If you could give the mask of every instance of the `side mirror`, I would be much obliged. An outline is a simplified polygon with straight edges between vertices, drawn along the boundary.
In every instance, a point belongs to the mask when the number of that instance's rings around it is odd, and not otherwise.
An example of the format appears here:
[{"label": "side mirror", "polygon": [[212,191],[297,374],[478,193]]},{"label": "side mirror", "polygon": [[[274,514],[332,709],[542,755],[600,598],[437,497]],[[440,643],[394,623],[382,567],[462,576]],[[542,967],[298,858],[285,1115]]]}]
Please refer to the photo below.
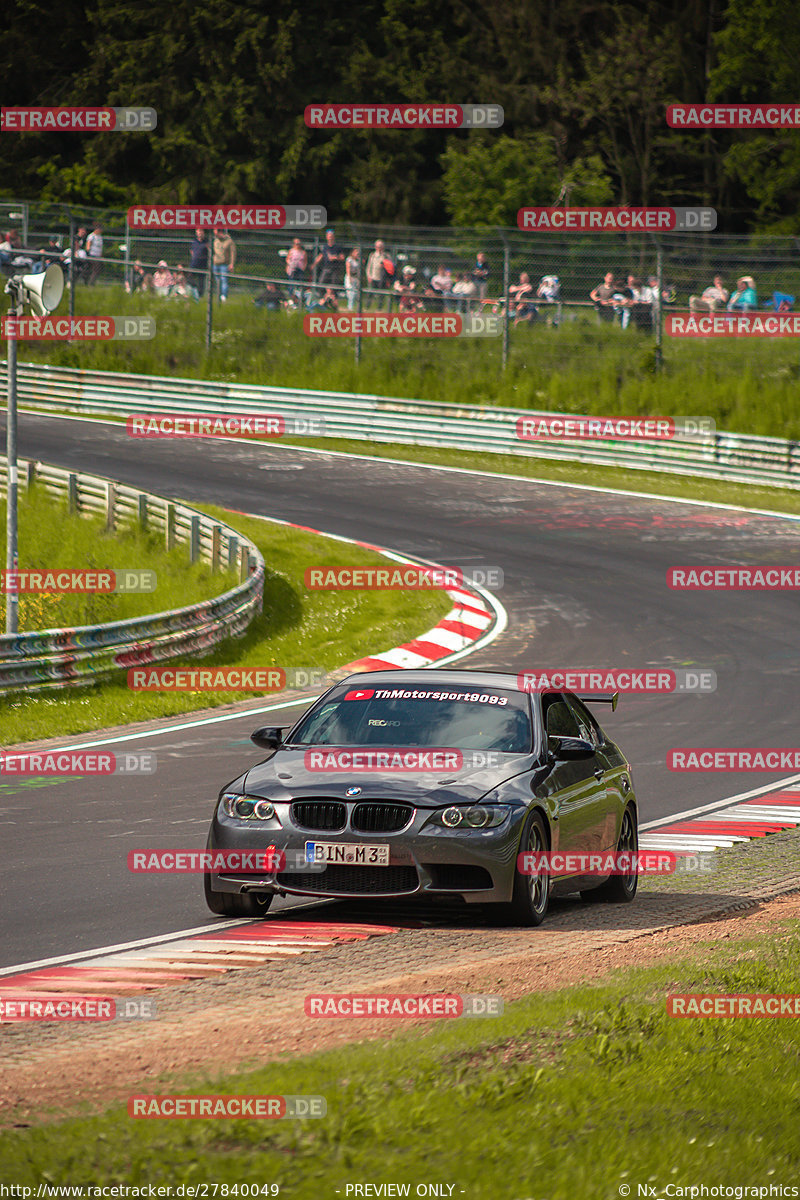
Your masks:
[{"label": "side mirror", "polygon": [[283,727],[262,727],[255,730],[251,735],[250,740],[259,748],[271,750],[276,750],[281,746],[282,742]]},{"label": "side mirror", "polygon": [[585,759],[593,756],[596,752],[596,747],[582,737],[550,737],[548,747],[554,759],[559,761]]}]

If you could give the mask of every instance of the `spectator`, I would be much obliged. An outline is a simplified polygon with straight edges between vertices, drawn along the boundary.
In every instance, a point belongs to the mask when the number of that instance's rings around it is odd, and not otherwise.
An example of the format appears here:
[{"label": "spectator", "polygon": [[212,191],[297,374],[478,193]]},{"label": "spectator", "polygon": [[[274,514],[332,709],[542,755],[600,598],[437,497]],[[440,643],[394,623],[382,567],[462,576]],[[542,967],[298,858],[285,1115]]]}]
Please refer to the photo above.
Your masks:
[{"label": "spectator", "polygon": [[613,298],[617,291],[614,272],[607,272],[602,283],[597,285],[590,293],[590,298],[594,303],[599,316],[604,320],[613,322],[616,304]]},{"label": "spectator", "polygon": [[255,296],[254,301],[255,306],[261,308],[265,308],[269,311],[277,311],[286,306],[287,302],[283,293],[273,282],[266,282],[262,291]]},{"label": "spectator", "polygon": [[757,291],[754,279],[748,275],[737,280],[735,293],[731,296],[727,306],[727,311],[747,311],[758,307]]},{"label": "spectator", "polygon": [[338,301],[331,287],[327,287],[321,297],[316,297],[311,293],[307,295],[307,308],[309,312],[322,310],[329,311],[338,311]]},{"label": "spectator", "polygon": [[167,297],[170,293],[175,281],[174,276],[170,270],[165,260],[160,260],[154,273],[153,278],[153,290],[157,296]]},{"label": "spectator", "polygon": [[236,249],[233,241],[228,234],[227,229],[215,230],[214,236],[213,255],[213,272],[218,281],[220,303],[226,303],[228,292],[229,273],[233,270],[236,259]]},{"label": "spectator", "polygon": [[515,318],[515,328],[522,320],[532,322],[538,315],[538,311],[532,302],[534,295],[534,289],[527,272],[522,272],[518,284],[509,286],[509,305],[513,307]]},{"label": "spectator", "polygon": [[354,247],[345,262],[345,290],[348,311],[354,311],[358,301],[360,266],[360,251],[358,247]]},{"label": "spectator", "polygon": [[476,293],[478,298],[481,302],[485,300],[487,296],[490,271],[486,254],[483,252],[479,252],[476,257],[476,261],[471,273],[471,278],[476,286]]},{"label": "spectator", "polygon": [[190,248],[190,265],[191,269],[190,284],[194,289],[197,300],[204,295],[209,259],[209,247],[205,232],[202,228],[196,228],[195,236]]},{"label": "spectator", "polygon": [[0,245],[0,266],[15,272],[30,272],[33,267],[33,260],[21,253],[22,245],[17,231],[13,229],[7,232],[4,240]]},{"label": "spectator", "polygon": [[713,284],[705,289],[700,297],[693,295],[689,297],[689,307],[691,312],[714,312],[726,305],[729,298],[729,294],[723,283],[722,275],[714,275]]},{"label": "spectator", "polygon": [[86,239],[85,247],[90,264],[88,270],[87,282],[90,286],[95,284],[102,268],[103,242],[102,227],[98,222]]},{"label": "spectator", "polygon": [[77,229],[73,251],[74,265],[74,275],[76,282],[87,282],[89,269],[88,256],[86,250],[86,244],[88,231],[86,227],[81,226]]},{"label": "spectator", "polygon": [[[285,263],[286,277],[291,281],[304,279],[308,263],[308,256],[300,238],[293,238],[292,247],[287,251]],[[297,300],[302,298],[302,285],[294,293]]]},{"label": "spectator", "polygon": [[560,299],[560,284],[559,277],[554,275],[545,275],[541,279],[536,292],[536,297],[547,303],[557,303]]},{"label": "spectator", "polygon": [[341,283],[345,255],[335,240],[335,235],[333,229],[327,229],[326,238],[314,263],[315,271],[321,262],[322,265],[317,277],[317,283],[327,289]]},{"label": "spectator", "polygon": [[131,281],[125,285],[125,289],[132,295],[138,291],[147,292],[153,288],[153,276],[145,272],[141,262],[138,258],[134,262],[131,277]]},{"label": "spectator", "polygon": [[34,263],[32,269],[32,273],[44,273],[50,265],[55,264],[62,265],[63,261],[62,251],[59,243],[57,239],[51,235],[43,246],[40,247],[40,252],[39,256]]},{"label": "spectator", "polygon": [[189,283],[184,268],[182,264],[178,264],[173,277],[173,285],[169,293],[172,298],[190,298],[196,302],[199,301],[199,296],[195,287]]},{"label": "spectator", "polygon": [[466,273],[458,274],[457,280],[452,288],[452,295],[459,297],[456,305],[457,311],[465,313],[470,311],[470,303],[473,297],[477,296],[478,289],[476,284]]},{"label": "spectator", "polygon": [[633,309],[641,303],[642,291],[642,281],[636,275],[628,274],[625,288],[621,291],[622,299],[616,310],[620,315],[622,328],[627,329],[630,323]]},{"label": "spectator", "polygon": [[72,248],[67,248],[63,257],[64,270],[67,277],[66,288],[71,286],[71,276],[76,282],[85,281],[85,274],[87,263],[87,256],[85,248],[81,245],[80,240],[76,237]]},{"label": "spectator", "polygon": [[420,310],[424,307],[421,298],[416,295],[416,285],[413,277],[416,273],[415,268],[407,264],[403,269],[401,278],[395,281],[393,289],[398,296],[398,308],[401,313],[415,312]]},{"label": "spectator", "polygon": [[[381,298],[379,294],[387,285],[387,278],[386,261],[392,262],[385,253],[383,240],[376,240],[373,251],[368,258],[366,268],[366,278],[367,288],[374,293],[373,302],[376,307],[381,307]],[[392,264],[392,275],[394,275],[394,265]]]}]

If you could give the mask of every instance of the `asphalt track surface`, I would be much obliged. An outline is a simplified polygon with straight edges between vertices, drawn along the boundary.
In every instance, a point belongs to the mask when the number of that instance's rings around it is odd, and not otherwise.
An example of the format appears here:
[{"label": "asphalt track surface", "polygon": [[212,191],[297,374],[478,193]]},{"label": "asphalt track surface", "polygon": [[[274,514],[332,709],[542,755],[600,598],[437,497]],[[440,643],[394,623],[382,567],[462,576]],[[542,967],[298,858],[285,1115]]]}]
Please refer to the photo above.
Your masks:
[{"label": "asphalt track surface", "polygon": [[[696,666],[716,670],[719,688],[713,695],[622,698],[615,714],[603,708],[598,714],[632,761],[642,822],[677,813],[780,779],[785,773],[673,774],[664,763],[671,746],[793,746],[798,744],[796,720],[800,650],[797,596],[791,593],[678,593],[666,588],[667,568],[685,564],[794,563],[800,549],[800,522],[786,518],[491,476],[224,440],[131,440],[122,426],[22,413],[19,424],[19,456],[107,476],[159,494],[287,520],[451,565],[502,567],[506,581],[499,597],[510,616],[506,633],[458,666],[517,671],[543,667]],[[248,741],[251,729],[272,719],[247,714],[193,728],[187,715],[128,744],[130,749],[155,751],[159,768],[152,777],[71,780],[0,794],[0,833],[3,849],[0,919],[0,967],[214,923],[203,902],[201,875],[131,875],[125,863],[129,848],[202,846],[218,788],[264,756]],[[301,709],[277,713],[273,723],[288,723]],[[92,741],[87,733],[70,739],[70,745]]]}]

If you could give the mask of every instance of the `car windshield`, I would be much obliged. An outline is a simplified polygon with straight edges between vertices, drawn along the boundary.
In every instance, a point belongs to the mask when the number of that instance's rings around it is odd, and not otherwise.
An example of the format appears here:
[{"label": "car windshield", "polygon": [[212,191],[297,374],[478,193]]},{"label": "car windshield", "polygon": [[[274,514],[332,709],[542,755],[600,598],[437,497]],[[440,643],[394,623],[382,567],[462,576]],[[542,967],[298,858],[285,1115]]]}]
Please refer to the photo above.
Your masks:
[{"label": "car windshield", "polygon": [[291,745],[379,746],[386,747],[446,747],[491,750],[508,753],[529,753],[532,740],[527,695],[491,688],[467,689],[462,685],[446,688],[415,686],[350,689],[329,697],[302,720],[291,739]]}]

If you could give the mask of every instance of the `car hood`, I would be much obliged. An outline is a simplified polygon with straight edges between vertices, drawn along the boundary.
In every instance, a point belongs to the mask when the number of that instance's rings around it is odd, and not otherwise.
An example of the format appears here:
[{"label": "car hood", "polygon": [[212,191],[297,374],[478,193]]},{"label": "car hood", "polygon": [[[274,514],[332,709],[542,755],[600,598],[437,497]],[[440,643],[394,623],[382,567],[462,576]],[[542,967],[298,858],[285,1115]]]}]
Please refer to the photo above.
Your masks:
[{"label": "car hood", "polygon": [[[250,769],[244,777],[244,787],[248,795],[262,796],[279,802],[321,796],[345,800],[387,799],[434,806],[458,802],[476,802],[504,782],[530,769],[533,760],[531,755],[501,754],[487,766],[475,766],[472,761],[458,770],[403,772],[395,770],[318,770],[306,765],[304,750],[283,749],[276,752],[270,759]],[[348,788],[361,788],[357,797],[345,795]]]}]

